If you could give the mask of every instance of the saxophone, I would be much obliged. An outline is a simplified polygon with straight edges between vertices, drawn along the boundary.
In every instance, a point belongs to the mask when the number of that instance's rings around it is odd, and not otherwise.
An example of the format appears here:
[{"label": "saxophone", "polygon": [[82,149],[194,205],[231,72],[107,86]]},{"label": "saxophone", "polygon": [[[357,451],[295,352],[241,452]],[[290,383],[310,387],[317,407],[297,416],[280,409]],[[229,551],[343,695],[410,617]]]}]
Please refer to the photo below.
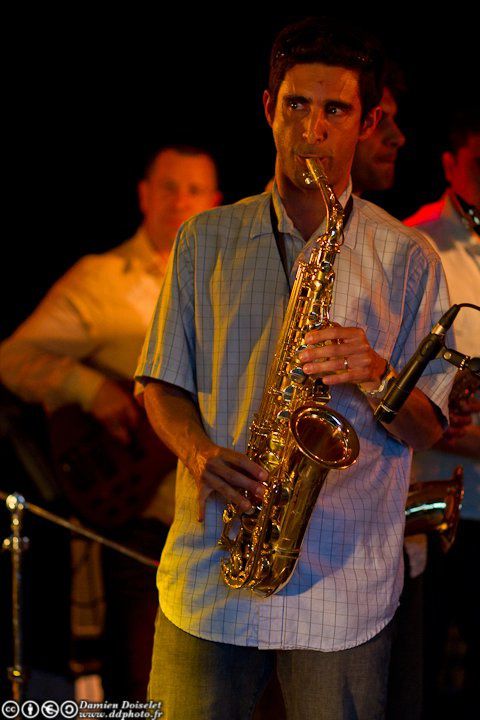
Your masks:
[{"label": "saxophone", "polygon": [[219,543],[231,556],[222,561],[222,574],[227,586],[235,589],[247,587],[256,593],[266,597],[278,591],[287,584],[294,570],[310,517],[329,470],[347,468],[356,461],[359,450],[358,436],[349,422],[341,415],[326,406],[331,397],[328,387],[320,380],[315,380],[304,373],[297,353],[306,347],[304,338],[308,331],[331,326],[330,313],[335,275],[333,264],[343,242],[343,209],[331,188],[320,164],[312,159],[307,159],[306,185],[317,184],[327,209],[325,233],[317,240],[309,261],[301,260],[298,269],[259,410],[252,421],[246,455],[269,472],[262,501],[254,500],[245,493],[252,503],[252,510],[242,513],[234,504],[228,504],[223,514],[224,527]]},{"label": "saxophone", "polygon": [[[461,506],[464,494],[463,468],[458,466],[449,480],[420,481],[410,485],[405,513],[406,517],[405,536],[423,533],[429,534],[434,533],[438,534],[441,548],[446,553],[454,543],[460,515]],[[480,378],[466,368],[457,372],[449,400],[449,410],[458,413],[463,413],[462,403],[474,395],[480,386]]]},{"label": "saxophone", "polygon": [[459,466],[455,468],[451,478],[447,480],[422,481],[411,484],[409,488],[405,512],[406,521],[405,532],[406,537],[419,534],[438,534],[440,545],[444,553],[448,552],[455,540],[464,493],[463,468]]}]

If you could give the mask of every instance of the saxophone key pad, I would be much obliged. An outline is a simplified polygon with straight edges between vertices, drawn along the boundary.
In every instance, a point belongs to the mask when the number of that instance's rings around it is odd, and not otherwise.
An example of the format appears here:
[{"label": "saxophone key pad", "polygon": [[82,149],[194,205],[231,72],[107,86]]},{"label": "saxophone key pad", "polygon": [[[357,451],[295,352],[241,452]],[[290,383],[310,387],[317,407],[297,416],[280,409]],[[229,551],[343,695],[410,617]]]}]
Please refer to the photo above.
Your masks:
[{"label": "saxophone key pad", "polygon": [[292,381],[297,384],[302,384],[304,383],[306,379],[306,375],[301,367],[297,366],[292,369],[289,374]]},{"label": "saxophone key pad", "polygon": [[285,441],[283,437],[280,433],[275,432],[270,435],[270,437],[268,441],[268,445],[271,451],[275,452],[284,447]]}]

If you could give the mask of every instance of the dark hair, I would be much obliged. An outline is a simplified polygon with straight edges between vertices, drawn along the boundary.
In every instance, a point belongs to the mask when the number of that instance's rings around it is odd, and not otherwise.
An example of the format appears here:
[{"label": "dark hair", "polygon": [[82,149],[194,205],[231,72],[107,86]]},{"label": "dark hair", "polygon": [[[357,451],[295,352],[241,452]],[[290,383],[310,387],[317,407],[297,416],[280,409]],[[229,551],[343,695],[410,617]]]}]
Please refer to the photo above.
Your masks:
[{"label": "dark hair", "polygon": [[468,139],[471,134],[480,134],[480,112],[476,109],[458,111],[453,117],[449,123],[448,142],[447,149],[454,154],[468,143]]},{"label": "dark hair", "polygon": [[361,29],[350,27],[344,22],[334,18],[308,18],[299,22],[286,26],[277,36],[273,45],[270,59],[269,90],[275,108],[280,86],[288,70],[298,64],[321,63],[332,66],[337,66],[359,71],[359,88],[362,107],[362,118],[380,102],[383,90],[384,58],[379,42]]},{"label": "dark hair", "polygon": [[142,179],[148,179],[152,172],[156,160],[158,156],[167,151],[173,151],[184,156],[207,156],[212,162],[218,175],[217,163],[211,152],[203,148],[186,144],[170,144],[158,147],[152,152],[149,155],[145,164],[143,172]]},{"label": "dark hair", "polygon": [[385,62],[384,79],[384,87],[389,89],[394,99],[398,102],[402,95],[404,95],[407,91],[407,86],[404,72],[398,63],[394,60],[386,58]]}]

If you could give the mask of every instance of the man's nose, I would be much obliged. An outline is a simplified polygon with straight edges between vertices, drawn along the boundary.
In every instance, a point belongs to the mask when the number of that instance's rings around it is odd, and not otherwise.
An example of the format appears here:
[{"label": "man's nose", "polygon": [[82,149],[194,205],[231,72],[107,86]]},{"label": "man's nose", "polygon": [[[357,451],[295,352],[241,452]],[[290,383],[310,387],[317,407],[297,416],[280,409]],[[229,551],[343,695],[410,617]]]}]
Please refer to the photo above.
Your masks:
[{"label": "man's nose", "polygon": [[398,148],[402,147],[405,143],[406,139],[404,135],[394,120],[392,120],[390,124],[389,134],[387,138],[388,144],[392,147]]},{"label": "man's nose", "polygon": [[326,118],[323,112],[319,111],[311,114],[307,120],[307,124],[303,136],[306,141],[310,144],[314,144],[319,142],[323,142],[328,136],[328,126]]},{"label": "man's nose", "polygon": [[178,189],[175,193],[173,198],[173,202],[174,206],[178,209],[182,209],[187,208],[190,206],[192,199],[191,193],[187,190]]}]

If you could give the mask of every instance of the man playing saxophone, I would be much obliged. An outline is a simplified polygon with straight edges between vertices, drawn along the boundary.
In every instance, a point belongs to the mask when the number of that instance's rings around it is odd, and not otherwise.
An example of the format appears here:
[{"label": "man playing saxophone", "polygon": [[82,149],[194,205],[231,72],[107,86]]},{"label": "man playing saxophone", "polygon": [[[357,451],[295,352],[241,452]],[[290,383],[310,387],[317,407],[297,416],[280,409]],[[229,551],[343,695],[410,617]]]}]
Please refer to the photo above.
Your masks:
[{"label": "man playing saxophone", "polygon": [[[164,285],[137,370],[147,412],[156,431],[179,457],[175,516],[158,574],[162,610],[158,618],[149,693],[152,700],[162,700],[166,719],[248,718],[276,663],[289,718],[379,718],[383,716],[392,621],[402,586],[402,541],[411,449],[430,446],[441,436],[452,375],[441,361],[432,362],[394,422],[386,428],[374,420],[373,414],[387,379],[405,364],[425,335],[449,305],[439,259],[426,241],[371,204],[351,196],[350,170],[357,140],[368,137],[375,127],[382,90],[382,56],[367,36],[333,20],[307,20],[284,29],[274,43],[264,108],[278,150],[273,191],[198,216],[180,229]],[[325,226],[325,207],[318,187],[304,183],[307,158],[320,163],[344,211],[344,241],[337,260],[331,326],[308,331],[298,358],[306,374],[321,377],[333,395],[330,405],[353,425],[360,441],[359,461],[344,471],[330,471],[312,513],[297,565],[287,585],[268,598],[225,586],[220,575],[220,563],[225,554],[218,546],[225,500],[246,512],[262,501],[269,474],[245,455],[248,427],[262,400],[266,376],[282,324],[298,255],[308,255]]]}]

